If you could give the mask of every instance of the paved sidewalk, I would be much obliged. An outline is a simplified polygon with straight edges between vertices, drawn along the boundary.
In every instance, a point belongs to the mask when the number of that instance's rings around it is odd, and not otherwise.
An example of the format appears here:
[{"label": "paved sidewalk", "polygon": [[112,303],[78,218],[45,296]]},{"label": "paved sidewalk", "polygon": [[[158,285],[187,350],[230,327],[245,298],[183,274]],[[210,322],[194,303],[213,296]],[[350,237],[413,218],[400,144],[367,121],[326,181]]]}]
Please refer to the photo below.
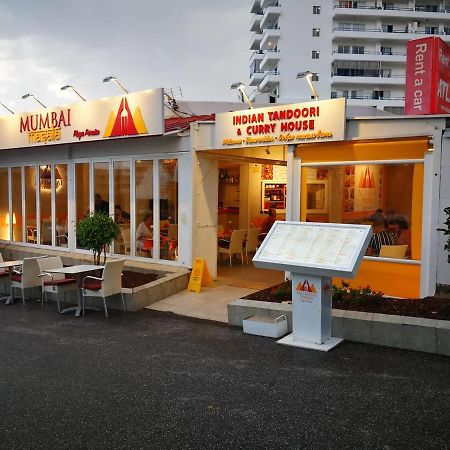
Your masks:
[{"label": "paved sidewalk", "polygon": [[255,289],[250,289],[239,287],[224,285],[218,285],[215,287],[203,287],[200,293],[184,291],[178,293],[164,299],[147,307],[147,309],[159,311],[171,312],[179,315],[214,321],[228,323],[227,304],[234,301],[255,291]]}]

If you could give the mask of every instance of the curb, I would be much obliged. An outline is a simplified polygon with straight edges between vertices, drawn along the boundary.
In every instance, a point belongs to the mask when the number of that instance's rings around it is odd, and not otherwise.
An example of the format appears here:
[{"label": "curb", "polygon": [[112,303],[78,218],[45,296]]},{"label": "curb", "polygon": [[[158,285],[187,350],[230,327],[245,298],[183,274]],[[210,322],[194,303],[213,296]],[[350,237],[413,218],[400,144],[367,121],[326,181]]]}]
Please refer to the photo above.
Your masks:
[{"label": "curb", "polygon": [[[390,315],[333,309],[332,314],[332,336],[342,338],[346,340],[390,347],[450,356],[450,321],[403,316]],[[288,329],[292,333],[292,305],[243,299],[238,299],[228,305],[228,321],[229,325],[242,327],[242,320],[255,315],[266,315],[274,318],[282,314],[286,314],[288,318]]]}]

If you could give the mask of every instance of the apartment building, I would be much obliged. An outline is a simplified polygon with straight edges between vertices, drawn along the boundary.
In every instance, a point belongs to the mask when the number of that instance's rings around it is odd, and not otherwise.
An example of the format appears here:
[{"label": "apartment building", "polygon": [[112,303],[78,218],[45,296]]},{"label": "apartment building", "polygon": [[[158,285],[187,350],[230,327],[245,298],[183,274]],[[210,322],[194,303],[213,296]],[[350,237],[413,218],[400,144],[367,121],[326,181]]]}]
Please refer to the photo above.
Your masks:
[{"label": "apartment building", "polygon": [[311,99],[311,92],[305,80],[296,79],[297,72],[312,71],[317,90],[321,99],[345,97],[349,99],[349,104],[375,107],[396,113],[403,112],[404,100],[406,41],[436,34],[450,43],[450,0],[376,0],[354,1],[312,0],[251,0],[251,33],[250,84],[254,89],[250,97],[257,102],[289,102]]}]

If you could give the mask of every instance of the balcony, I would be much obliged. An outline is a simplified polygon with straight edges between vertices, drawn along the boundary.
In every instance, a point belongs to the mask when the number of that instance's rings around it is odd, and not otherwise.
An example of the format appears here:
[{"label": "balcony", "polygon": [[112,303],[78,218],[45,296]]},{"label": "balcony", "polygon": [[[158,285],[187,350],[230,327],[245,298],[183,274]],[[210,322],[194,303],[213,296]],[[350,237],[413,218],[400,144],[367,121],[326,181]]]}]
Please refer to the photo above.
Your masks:
[{"label": "balcony", "polygon": [[375,75],[343,75],[335,73],[332,73],[332,85],[359,85],[392,86],[404,86],[405,82],[405,75],[398,75],[386,76],[382,71]]},{"label": "balcony", "polygon": [[333,50],[332,61],[376,61],[398,63],[406,63],[406,56],[405,52],[397,52],[365,51],[361,53],[348,53],[340,52],[337,50]]},{"label": "balcony", "polygon": [[260,32],[261,28],[260,26],[263,15],[262,13],[257,13],[259,14],[254,14],[251,20],[250,25],[250,31],[256,32]]},{"label": "balcony", "polygon": [[253,52],[250,58],[250,67],[260,67],[260,64],[255,66],[255,62],[258,61],[262,61],[262,60],[264,57],[265,53],[259,50],[257,50]]},{"label": "balcony", "polygon": [[258,90],[263,93],[270,92],[274,91],[278,86],[280,82],[280,75],[278,71],[269,71],[271,72],[266,72],[263,79],[262,80],[259,85]]},{"label": "balcony", "polygon": [[281,32],[279,27],[273,27],[265,30],[262,36],[262,38],[260,44],[260,49],[263,50],[275,49],[281,36]]},{"label": "balcony", "polygon": [[264,10],[270,6],[276,6],[280,3],[279,2],[278,0],[261,0],[261,8]]},{"label": "balcony", "polygon": [[269,50],[265,52],[265,53],[260,64],[261,71],[262,70],[267,71],[271,71],[275,69],[277,67],[280,60],[280,51],[278,50]]},{"label": "balcony", "polygon": [[253,50],[259,50],[262,38],[263,35],[259,33],[254,33],[250,41],[250,49]]},{"label": "balcony", "polygon": [[255,72],[251,73],[249,83],[250,86],[258,86],[261,82],[263,79],[265,75],[265,72],[261,71],[253,71]]},{"label": "balcony", "polygon": [[266,29],[270,28],[274,26],[278,23],[279,18],[281,14],[281,6],[277,5],[278,6],[269,6],[265,11],[262,18],[261,23],[261,29]]},{"label": "balcony", "polygon": [[253,13],[257,14],[261,14],[262,12],[261,4],[261,0],[252,0],[250,12]]},{"label": "balcony", "polygon": [[437,19],[449,20],[448,13],[450,12],[450,8],[441,8],[436,5],[430,5],[424,6],[416,5],[415,8],[410,7],[406,4],[386,5],[382,8],[374,5],[362,5],[355,7],[336,4],[334,6],[333,13],[334,17],[350,17],[348,16],[363,18],[375,18],[379,17],[400,18],[412,20]]}]

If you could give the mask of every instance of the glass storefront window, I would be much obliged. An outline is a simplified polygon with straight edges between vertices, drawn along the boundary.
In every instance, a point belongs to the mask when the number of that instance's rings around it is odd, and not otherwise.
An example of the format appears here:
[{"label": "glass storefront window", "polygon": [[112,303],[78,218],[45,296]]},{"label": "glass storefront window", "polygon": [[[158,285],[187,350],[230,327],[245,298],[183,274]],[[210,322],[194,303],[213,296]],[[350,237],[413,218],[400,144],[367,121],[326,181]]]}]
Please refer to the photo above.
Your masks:
[{"label": "glass storefront window", "polygon": [[121,230],[121,233],[119,237],[114,243],[114,253],[121,254],[130,254],[130,247],[131,243],[130,232],[130,165],[129,161],[117,161],[113,163],[114,181],[114,217]]},{"label": "glass storefront window", "polygon": [[12,190],[12,205],[13,227],[13,241],[18,242],[23,242],[22,226],[23,222],[22,213],[22,171],[20,167],[13,167],[11,170],[12,184],[11,182]]},{"label": "glass storefront window", "polygon": [[94,173],[94,206],[95,212],[101,212],[105,214],[109,214],[109,162],[96,162],[93,167]]},{"label": "glass storefront window", "polygon": [[39,187],[40,203],[39,201],[40,209],[40,243],[46,245],[52,245],[52,228],[51,205],[52,171],[51,165],[41,165],[39,171]]},{"label": "glass storefront window", "polygon": [[25,219],[26,229],[26,243],[32,243],[37,244],[37,219],[36,196],[36,166],[25,166],[25,207],[26,215]]},{"label": "glass storefront window", "polygon": [[159,183],[160,205],[160,259],[169,260],[176,260],[178,256],[178,161],[174,159],[159,160]]},{"label": "glass storefront window", "polygon": [[303,216],[306,221],[317,222],[371,224],[374,235],[366,255],[371,256],[384,256],[398,258],[420,259],[420,238],[415,240],[413,235],[420,235],[421,223],[421,205],[417,198],[418,185],[421,189],[421,173],[423,173],[423,164],[362,164],[357,165],[334,166],[311,168],[304,168],[306,183],[306,194],[303,195],[306,212]]},{"label": "glass storefront window", "polygon": [[10,240],[10,225],[9,202],[9,197],[8,174],[8,168],[0,168],[0,193],[1,191],[0,200],[0,240]]},{"label": "glass storefront window", "polygon": [[56,222],[55,226],[56,232],[56,246],[63,247],[68,247],[68,168],[67,164],[57,164],[55,168],[55,216]]},{"label": "glass storefront window", "polygon": [[[89,189],[89,163],[75,163],[75,192],[76,214],[76,224],[90,212]],[[77,239],[77,248],[82,248]]]},{"label": "glass storefront window", "polygon": [[135,213],[136,235],[136,256],[149,257],[153,257],[153,225],[154,221],[153,214],[153,161],[143,160],[139,160],[135,162]]}]

